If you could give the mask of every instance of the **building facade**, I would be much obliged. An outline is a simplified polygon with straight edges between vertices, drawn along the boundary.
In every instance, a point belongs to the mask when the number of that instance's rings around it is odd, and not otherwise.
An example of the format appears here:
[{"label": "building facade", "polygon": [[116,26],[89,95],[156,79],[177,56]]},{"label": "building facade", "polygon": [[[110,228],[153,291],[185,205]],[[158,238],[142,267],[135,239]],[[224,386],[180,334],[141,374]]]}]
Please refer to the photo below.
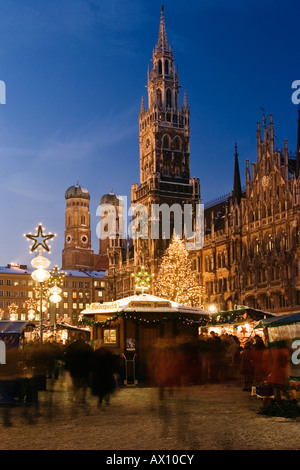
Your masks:
[{"label": "building facade", "polygon": [[[64,322],[73,325],[77,325],[82,311],[94,302],[103,303],[105,300],[105,280],[104,282],[105,271],[90,271],[66,270],[61,287],[62,291],[60,295],[62,299],[59,303],[55,304],[51,303],[45,295],[46,307],[47,309],[43,316],[46,324],[53,324],[55,318],[57,322]],[[37,309],[38,305],[39,289],[36,289],[36,284],[31,275],[33,269],[29,268],[25,265],[14,265],[10,264],[6,266],[0,266],[0,317],[4,320],[9,320],[12,311],[16,320],[22,320],[26,321],[30,318],[29,313],[31,302],[33,299],[35,312],[34,314],[33,321],[40,322],[40,315]]]},{"label": "building facade", "polygon": [[256,140],[257,144],[257,161],[250,166],[247,159],[245,172],[246,188],[241,189],[237,149],[235,153],[235,166],[233,190],[230,195],[205,209],[205,233],[203,249],[193,253],[193,266],[204,289],[204,301],[206,306],[214,304],[218,311],[230,310],[242,305],[267,311],[282,313],[298,312],[300,308],[300,279],[299,274],[300,240],[299,236],[300,218],[299,208],[300,200],[299,158],[300,154],[300,115],[299,113],[297,154],[290,153],[286,139],[283,149],[276,149],[274,142],[274,127],[272,114],[269,118],[269,123],[264,115],[263,126],[257,122]]},{"label": "building facade", "polygon": [[[257,159],[252,165],[246,160],[245,178],[246,187],[242,189],[237,149],[235,146],[233,188],[231,194],[215,203],[205,206],[205,228],[203,249],[191,252],[193,268],[197,274],[200,286],[204,288],[203,301],[206,308],[212,304],[219,310],[230,310],[242,305],[283,314],[300,310],[299,243],[299,218],[300,118],[298,124],[297,155],[288,149],[288,143],[284,140],[284,148],[278,149],[275,145],[273,116],[269,115],[269,123],[264,115],[262,127],[258,122],[256,131]],[[199,179],[190,178],[189,129],[189,109],[185,93],[183,107],[178,106],[179,86],[178,73],[174,68],[173,54],[167,39],[163,10],[161,16],[158,41],[153,53],[152,70],[148,74],[148,107],[146,111],[143,99],[139,116],[140,174],[140,184],[132,185],[132,203],[149,207],[153,204],[200,203]],[[131,275],[143,266],[154,275],[157,271],[162,254],[169,244],[161,232],[159,241],[139,239],[117,250],[110,248],[109,267],[107,271],[107,300],[113,300],[134,294],[134,282]]]}]

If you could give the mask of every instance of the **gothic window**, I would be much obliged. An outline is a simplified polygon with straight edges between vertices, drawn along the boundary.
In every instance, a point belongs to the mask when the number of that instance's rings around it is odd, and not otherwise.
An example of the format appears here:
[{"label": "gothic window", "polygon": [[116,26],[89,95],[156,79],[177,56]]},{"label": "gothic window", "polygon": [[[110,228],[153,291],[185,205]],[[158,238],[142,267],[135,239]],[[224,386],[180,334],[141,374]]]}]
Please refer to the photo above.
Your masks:
[{"label": "gothic window", "polygon": [[174,149],[178,151],[181,150],[181,141],[179,137],[176,137],[174,140]]},{"label": "gothic window", "polygon": [[165,60],[165,74],[169,74],[169,64],[168,60]]},{"label": "gothic window", "polygon": [[81,225],[85,225],[85,216],[81,216]]},{"label": "gothic window", "polygon": [[172,96],[171,91],[169,88],[166,92],[166,106],[167,108],[171,108],[172,106]]},{"label": "gothic window", "polygon": [[267,250],[270,252],[272,252],[274,248],[274,243],[272,235],[269,235],[267,239]]},{"label": "gothic window", "polygon": [[162,104],[162,94],[160,89],[158,89],[157,92],[157,101],[159,106],[163,105]]},{"label": "gothic window", "polygon": [[169,149],[170,147],[170,141],[168,136],[166,134],[163,139],[163,148],[165,148]]},{"label": "gothic window", "polygon": [[281,249],[283,250],[287,250],[288,248],[288,241],[287,234],[284,232],[282,232],[281,239]]},{"label": "gothic window", "polygon": [[258,238],[256,238],[255,243],[255,253],[257,256],[260,252],[260,242]]},{"label": "gothic window", "polygon": [[162,73],[162,63],[160,59],[158,62],[158,74],[161,75]]},{"label": "gothic window", "polygon": [[238,225],[239,223],[239,216],[238,211],[236,208],[235,215],[235,225]]}]

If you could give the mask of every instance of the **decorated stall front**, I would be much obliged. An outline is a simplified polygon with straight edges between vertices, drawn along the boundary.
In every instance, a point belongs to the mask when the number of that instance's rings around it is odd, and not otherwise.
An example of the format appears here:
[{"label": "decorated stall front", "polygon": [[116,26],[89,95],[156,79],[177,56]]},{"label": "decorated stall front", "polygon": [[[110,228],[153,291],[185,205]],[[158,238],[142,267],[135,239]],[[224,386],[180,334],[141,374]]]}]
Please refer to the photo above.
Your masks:
[{"label": "decorated stall front", "polygon": [[28,323],[27,321],[0,321],[0,341],[5,344],[5,348],[18,347],[22,346],[24,335],[25,330]]},{"label": "decorated stall front", "polygon": [[263,336],[264,332],[263,328],[255,328],[255,326],[259,320],[274,319],[274,314],[246,307],[241,308],[228,311],[222,311],[214,313],[210,313],[206,330],[209,334],[212,330],[219,335],[226,334],[237,336],[243,346],[248,339],[256,334]]},{"label": "decorated stall front", "polygon": [[264,319],[256,323],[255,328],[256,330],[260,329],[264,330],[267,343],[270,346],[277,346],[283,341],[287,342],[287,345],[290,349],[290,377],[291,385],[300,393],[300,313],[293,313],[295,314],[282,315]]},{"label": "decorated stall front", "polygon": [[127,297],[114,302],[98,303],[91,304],[89,308],[82,311],[82,318],[81,323],[86,327],[90,327],[92,331],[91,339],[96,347],[102,345],[108,348],[128,361],[135,361],[136,377],[143,378],[149,352],[160,338],[174,338],[178,341],[185,341],[197,340],[199,327],[207,325],[209,313],[200,308],[191,307],[148,294],[143,294]]}]

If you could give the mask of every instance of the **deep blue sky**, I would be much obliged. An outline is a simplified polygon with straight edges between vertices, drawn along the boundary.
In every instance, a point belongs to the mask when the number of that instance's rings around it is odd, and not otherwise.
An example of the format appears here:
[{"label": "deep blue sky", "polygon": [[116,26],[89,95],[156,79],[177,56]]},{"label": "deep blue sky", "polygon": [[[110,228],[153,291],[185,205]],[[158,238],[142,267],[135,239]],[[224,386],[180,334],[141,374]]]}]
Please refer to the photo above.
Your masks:
[{"label": "deep blue sky", "polygon": [[[78,181],[90,191],[93,250],[98,251],[96,208],[102,195],[112,188],[119,194],[130,196],[131,184],[139,182],[138,117],[142,95],[146,99],[147,68],[151,65],[152,52],[158,37],[161,1],[127,0],[0,0],[0,79],[6,83],[7,103],[0,106],[1,216],[0,266],[11,262],[30,263],[29,244],[22,234],[33,231],[40,221],[48,231],[58,233],[52,244],[51,262],[60,266],[64,238],[65,190]],[[242,182],[244,178],[245,160],[256,161],[256,121],[262,121],[262,106],[267,114],[273,113],[278,148],[283,146],[283,140],[287,137],[290,150],[295,151],[297,132],[297,107],[291,102],[292,82],[300,79],[299,56],[299,0],[200,0],[166,0],[164,4],[167,33],[179,71],[180,85],[186,90],[191,112],[191,175],[200,178],[203,202],[207,202],[232,190],[235,145],[237,140]]]}]

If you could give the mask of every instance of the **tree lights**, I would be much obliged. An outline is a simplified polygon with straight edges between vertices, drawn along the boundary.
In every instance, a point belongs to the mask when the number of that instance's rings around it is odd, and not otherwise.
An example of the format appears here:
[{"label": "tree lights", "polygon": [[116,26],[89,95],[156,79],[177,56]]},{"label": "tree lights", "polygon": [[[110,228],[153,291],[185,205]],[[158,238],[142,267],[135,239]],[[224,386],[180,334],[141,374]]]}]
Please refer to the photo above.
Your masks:
[{"label": "tree lights", "polygon": [[162,260],[159,272],[155,279],[154,286],[155,295],[190,306],[201,306],[201,297],[203,294],[203,288],[199,284],[193,271],[192,272],[192,267],[184,241],[177,237],[175,237],[170,244]]}]

